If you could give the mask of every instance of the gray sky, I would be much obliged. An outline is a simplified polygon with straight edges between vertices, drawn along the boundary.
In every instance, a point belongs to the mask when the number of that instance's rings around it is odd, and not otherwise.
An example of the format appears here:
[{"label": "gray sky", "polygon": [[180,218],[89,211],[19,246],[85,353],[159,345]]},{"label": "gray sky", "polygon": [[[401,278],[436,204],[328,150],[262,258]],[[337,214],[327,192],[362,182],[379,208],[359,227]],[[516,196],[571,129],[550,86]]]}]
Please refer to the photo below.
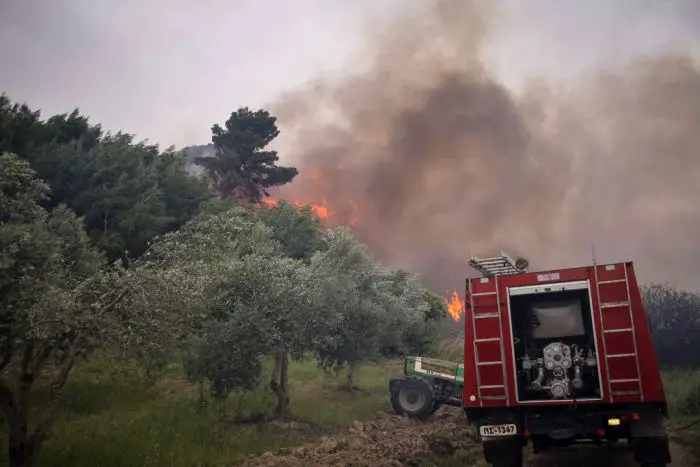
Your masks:
[{"label": "gray sky", "polygon": [[[0,87],[14,100],[26,101],[46,114],[69,111],[76,107],[109,129],[120,129],[161,144],[185,145],[208,142],[212,123],[223,121],[231,111],[241,105],[264,106],[279,94],[323,73],[342,73],[352,67],[351,54],[361,53],[363,28],[369,18],[394,16],[402,5],[416,2],[409,0],[147,0],[0,0]],[[697,42],[700,25],[698,2],[693,0],[589,0],[585,2],[554,0],[504,0],[502,15],[490,40],[489,59],[505,83],[516,88],[522,80],[532,76],[574,76],[597,63],[615,61],[677,42]]]}]

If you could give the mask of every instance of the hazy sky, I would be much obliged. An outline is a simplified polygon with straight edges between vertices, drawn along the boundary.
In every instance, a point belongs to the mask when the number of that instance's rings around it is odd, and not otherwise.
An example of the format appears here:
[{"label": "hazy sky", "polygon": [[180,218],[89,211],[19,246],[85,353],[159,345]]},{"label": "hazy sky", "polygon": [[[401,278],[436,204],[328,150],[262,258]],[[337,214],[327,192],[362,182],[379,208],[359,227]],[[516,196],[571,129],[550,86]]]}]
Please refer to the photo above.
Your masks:
[{"label": "hazy sky", "polygon": [[[47,114],[69,111],[76,107],[109,129],[121,129],[162,144],[184,145],[208,142],[212,123],[223,121],[238,105],[263,106],[282,92],[326,72],[342,73],[355,65],[351,54],[362,54],[364,27],[370,17],[390,17],[416,0],[141,0],[0,0],[0,87],[14,100],[25,101]],[[489,42],[490,61],[504,82],[514,87],[529,75],[572,76],[599,62],[618,60],[677,42],[697,42],[700,29],[700,9],[696,0],[589,0],[585,2],[554,0],[503,0],[502,15]]]},{"label": "hazy sky", "polygon": [[[222,123],[238,106],[265,107],[280,118],[280,159],[302,169],[282,197],[329,204],[339,223],[349,223],[359,211],[357,234],[382,259],[420,273],[435,289],[461,287],[466,256],[500,248],[532,255],[533,267],[573,265],[589,259],[591,242],[603,260],[636,260],[642,277],[699,289],[700,196],[697,121],[700,110],[700,69],[697,64],[700,23],[700,0],[479,0],[414,0],[0,0],[0,89],[48,115],[78,108],[94,122],[167,146],[209,143],[212,123]],[[319,110],[334,108],[337,122],[319,122]],[[303,176],[320,167],[325,175],[315,182]]]}]

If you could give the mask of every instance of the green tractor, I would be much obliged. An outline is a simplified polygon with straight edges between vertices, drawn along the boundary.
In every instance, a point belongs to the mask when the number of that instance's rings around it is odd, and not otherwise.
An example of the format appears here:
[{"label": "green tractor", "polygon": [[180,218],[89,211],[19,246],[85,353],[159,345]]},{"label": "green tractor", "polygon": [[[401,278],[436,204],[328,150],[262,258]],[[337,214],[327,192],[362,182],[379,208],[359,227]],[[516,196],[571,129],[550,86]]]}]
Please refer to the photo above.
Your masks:
[{"label": "green tractor", "polygon": [[409,356],[405,358],[404,367],[404,378],[390,380],[389,384],[391,405],[396,413],[419,419],[425,419],[431,416],[442,405],[451,405],[461,407],[464,381],[464,365],[434,358]]}]

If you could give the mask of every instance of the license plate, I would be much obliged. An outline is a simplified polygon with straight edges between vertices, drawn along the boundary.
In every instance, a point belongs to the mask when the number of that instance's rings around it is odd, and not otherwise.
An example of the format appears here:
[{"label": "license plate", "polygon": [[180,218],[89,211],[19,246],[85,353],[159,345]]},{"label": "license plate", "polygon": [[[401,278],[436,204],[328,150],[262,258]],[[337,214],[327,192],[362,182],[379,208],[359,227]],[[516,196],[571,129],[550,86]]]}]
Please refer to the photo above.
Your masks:
[{"label": "license plate", "polygon": [[480,435],[484,437],[511,436],[517,434],[517,428],[515,424],[504,424],[502,425],[484,425],[480,426]]}]

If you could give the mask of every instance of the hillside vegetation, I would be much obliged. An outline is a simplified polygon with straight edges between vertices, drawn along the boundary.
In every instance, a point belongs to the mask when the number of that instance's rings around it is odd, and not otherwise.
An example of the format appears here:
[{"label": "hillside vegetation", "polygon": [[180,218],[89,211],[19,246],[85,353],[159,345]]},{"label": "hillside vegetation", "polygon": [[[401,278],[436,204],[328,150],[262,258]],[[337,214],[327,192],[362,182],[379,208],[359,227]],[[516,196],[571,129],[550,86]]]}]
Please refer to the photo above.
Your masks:
[{"label": "hillside vegetation", "polygon": [[[278,165],[278,155],[266,147],[279,134],[274,116],[242,107],[212,129],[213,152],[193,156],[201,171],[187,172],[185,153],[137,142],[131,135],[106,133],[77,111],[42,119],[41,114],[2,95],[0,101],[0,405],[2,412],[0,439],[6,444],[6,465],[217,465],[234,463],[252,455],[295,445],[371,418],[388,407],[388,378],[401,373],[400,357],[406,354],[437,354],[459,361],[462,349],[460,338],[439,341],[439,330],[449,322],[444,301],[426,289],[418,276],[378,263],[348,228],[326,228],[310,207],[285,202],[265,203],[269,188],[291,182],[298,169]],[[644,290],[663,363],[674,372],[668,382],[676,420],[687,420],[698,414],[698,376],[687,368],[698,365],[698,328],[698,296],[654,284]]]}]

